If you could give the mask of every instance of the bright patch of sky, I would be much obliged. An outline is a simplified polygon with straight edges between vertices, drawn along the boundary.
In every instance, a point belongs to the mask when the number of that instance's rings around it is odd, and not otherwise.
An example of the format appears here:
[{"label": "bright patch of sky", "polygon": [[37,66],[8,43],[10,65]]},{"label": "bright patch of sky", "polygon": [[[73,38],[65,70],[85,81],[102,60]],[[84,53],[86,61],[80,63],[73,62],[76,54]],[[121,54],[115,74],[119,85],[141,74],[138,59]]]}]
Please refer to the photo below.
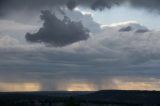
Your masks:
[{"label": "bright patch of sky", "polygon": [[156,13],[149,14],[151,13],[143,9],[137,8],[139,9],[132,8],[128,6],[124,5],[126,6],[114,7],[111,9],[106,9],[102,12],[98,11],[100,10],[95,11],[82,8],[76,8],[76,10],[82,11],[83,14],[90,14],[88,13],[92,14],[93,17],[95,21],[103,25],[109,25],[115,23],[123,22],[128,21],[134,21],[138,22],[147,27],[151,29],[158,30],[160,29],[160,25],[159,18],[160,20],[160,15],[155,12]]}]

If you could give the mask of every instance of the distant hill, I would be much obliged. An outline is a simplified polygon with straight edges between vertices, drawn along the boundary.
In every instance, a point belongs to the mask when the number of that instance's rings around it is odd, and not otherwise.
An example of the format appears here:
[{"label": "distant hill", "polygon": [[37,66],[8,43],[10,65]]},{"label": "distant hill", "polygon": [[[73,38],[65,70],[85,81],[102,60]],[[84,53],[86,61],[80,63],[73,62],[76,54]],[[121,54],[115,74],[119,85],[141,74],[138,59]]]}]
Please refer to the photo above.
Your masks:
[{"label": "distant hill", "polygon": [[126,91],[122,90],[101,90],[103,91],[99,91],[92,93],[81,96],[77,96],[77,99],[83,100],[85,101],[86,100],[90,102],[106,102],[123,103],[132,103],[149,104],[160,104],[160,91],[136,91],[130,90]]}]

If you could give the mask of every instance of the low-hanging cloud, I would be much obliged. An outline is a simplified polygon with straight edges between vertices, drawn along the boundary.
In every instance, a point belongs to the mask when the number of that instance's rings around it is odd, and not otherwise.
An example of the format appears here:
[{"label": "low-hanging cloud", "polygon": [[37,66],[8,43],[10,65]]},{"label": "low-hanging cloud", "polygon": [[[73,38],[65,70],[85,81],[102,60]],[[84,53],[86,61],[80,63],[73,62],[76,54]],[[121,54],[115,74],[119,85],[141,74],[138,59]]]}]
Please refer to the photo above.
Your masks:
[{"label": "low-hanging cloud", "polygon": [[78,41],[87,40],[89,37],[89,30],[88,30],[82,26],[81,22],[74,22],[70,20],[67,16],[66,17],[65,15],[63,20],[58,19],[55,15],[56,14],[52,14],[50,11],[46,10],[47,11],[42,11],[41,19],[45,21],[44,22],[42,29],[41,27],[38,32],[33,34],[29,33],[26,34],[26,40],[30,42],[34,42],[45,43],[46,45],[59,47],[68,45]]}]

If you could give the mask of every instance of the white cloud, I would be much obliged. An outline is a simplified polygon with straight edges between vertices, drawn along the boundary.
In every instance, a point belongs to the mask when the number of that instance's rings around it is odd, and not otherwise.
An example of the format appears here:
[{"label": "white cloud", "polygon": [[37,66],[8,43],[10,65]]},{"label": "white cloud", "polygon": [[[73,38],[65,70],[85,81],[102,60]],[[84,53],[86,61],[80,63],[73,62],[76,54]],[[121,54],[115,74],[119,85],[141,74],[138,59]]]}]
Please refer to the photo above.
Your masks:
[{"label": "white cloud", "polygon": [[88,15],[93,16],[93,13],[88,11],[84,11],[81,9],[77,7],[73,10],[81,12],[83,15]]},{"label": "white cloud", "polygon": [[0,47],[2,47],[2,48],[14,46],[19,44],[18,40],[15,38],[5,35],[5,36],[0,37]]},{"label": "white cloud", "polygon": [[113,27],[122,26],[126,26],[130,24],[140,24],[136,21],[123,21],[125,22],[113,23],[110,25],[102,25],[102,27],[108,26],[109,27]]}]

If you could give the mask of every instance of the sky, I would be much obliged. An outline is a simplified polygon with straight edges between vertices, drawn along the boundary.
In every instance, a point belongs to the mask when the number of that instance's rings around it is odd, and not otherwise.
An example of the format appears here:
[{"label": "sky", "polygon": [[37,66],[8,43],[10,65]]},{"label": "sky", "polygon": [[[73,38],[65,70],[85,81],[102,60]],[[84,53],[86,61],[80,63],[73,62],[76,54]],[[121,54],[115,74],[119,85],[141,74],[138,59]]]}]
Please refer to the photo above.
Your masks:
[{"label": "sky", "polygon": [[160,0],[94,0],[14,0],[0,0],[0,92],[27,91],[87,91],[108,90],[112,89],[121,90],[160,90],[160,65],[160,24],[159,20],[160,16]]}]

